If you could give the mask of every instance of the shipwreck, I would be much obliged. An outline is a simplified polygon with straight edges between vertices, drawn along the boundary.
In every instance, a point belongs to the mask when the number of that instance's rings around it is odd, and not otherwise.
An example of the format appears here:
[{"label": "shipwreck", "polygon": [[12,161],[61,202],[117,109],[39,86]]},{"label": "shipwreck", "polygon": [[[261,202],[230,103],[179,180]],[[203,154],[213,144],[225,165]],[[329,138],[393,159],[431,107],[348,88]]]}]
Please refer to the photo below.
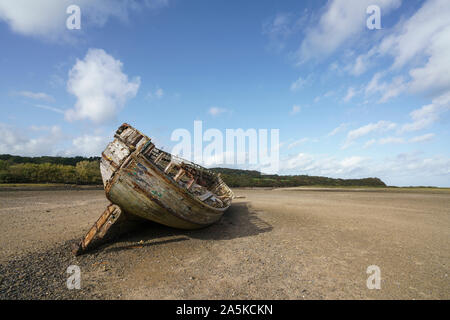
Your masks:
[{"label": "shipwreck", "polygon": [[80,254],[86,250],[91,242],[97,238],[103,238],[112,225],[127,219],[139,218],[148,220],[171,227],[182,229],[196,229],[205,227],[219,220],[223,214],[230,206],[234,195],[231,189],[225,184],[220,175],[192,162],[180,158],[157,148],[150,138],[128,124],[122,124],[115,133],[113,140],[102,153],[100,167],[105,193],[111,203],[102,214],[79,243],[74,246],[73,250],[74,254]]}]

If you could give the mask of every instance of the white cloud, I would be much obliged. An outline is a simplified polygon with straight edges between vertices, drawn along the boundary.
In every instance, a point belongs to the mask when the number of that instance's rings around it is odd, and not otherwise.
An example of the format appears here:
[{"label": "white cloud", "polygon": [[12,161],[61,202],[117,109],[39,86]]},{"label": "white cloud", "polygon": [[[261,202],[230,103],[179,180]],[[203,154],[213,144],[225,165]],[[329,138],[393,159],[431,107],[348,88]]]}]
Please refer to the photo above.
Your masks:
[{"label": "white cloud", "polygon": [[348,123],[343,123],[341,124],[330,132],[327,136],[333,136],[344,130],[348,125]]},{"label": "white cloud", "polygon": [[344,168],[352,168],[357,166],[361,164],[365,159],[365,158],[357,156],[353,156],[343,159],[344,160],[340,161],[340,165]]},{"label": "white cloud", "polygon": [[292,15],[287,13],[277,13],[273,20],[263,25],[263,33],[270,35],[285,37],[290,35],[292,32],[291,23],[292,19]]},{"label": "white cloud", "polygon": [[72,141],[72,147],[64,153],[67,156],[82,156],[86,157],[95,156],[101,156],[101,152],[104,150],[110,139],[109,137],[90,135],[86,134],[79,137],[74,138]]},{"label": "white cloud", "polygon": [[300,153],[293,157],[292,157],[286,161],[280,163],[283,165],[284,169],[292,169],[305,170],[309,170],[314,168],[314,157],[311,155],[303,153]]},{"label": "white cloud", "polygon": [[405,153],[387,157],[380,161],[355,155],[340,159],[334,156],[300,153],[286,159],[281,162],[281,170],[280,174],[303,174],[324,176],[336,178],[353,178],[376,177],[380,178],[389,185],[430,185],[445,186],[449,187],[450,165],[450,159],[438,156],[430,157],[424,157],[417,153]]},{"label": "white cloud", "polygon": [[223,113],[226,113],[228,110],[224,108],[216,107],[211,107],[208,111],[208,113],[214,117],[219,115]]},{"label": "white cloud", "polygon": [[45,105],[39,104],[35,104],[34,106],[41,109],[47,110],[58,113],[63,114],[65,114],[65,111],[61,109]]},{"label": "white cloud", "polygon": [[346,102],[348,102],[355,96],[357,92],[356,91],[353,87],[349,87],[346,95],[343,100]]},{"label": "white cloud", "polygon": [[360,75],[366,71],[367,67],[367,61],[364,60],[364,56],[362,55],[361,55],[357,57],[357,58],[354,65],[351,67],[350,72],[352,74],[357,76]]},{"label": "white cloud", "polygon": [[31,137],[24,133],[27,130],[21,130],[8,124],[0,123],[0,154],[8,154],[26,156],[35,156],[50,155],[54,154],[54,145],[62,140],[62,132],[60,126],[54,126],[46,128],[41,128],[44,133],[40,135],[34,135]]},{"label": "white cloud", "polygon": [[436,134],[431,133],[418,136],[414,137],[406,141],[404,138],[400,137],[387,137],[378,139],[373,139],[369,140],[365,143],[364,148],[367,148],[377,143],[380,145],[393,144],[402,144],[407,142],[412,143],[417,143],[429,141],[433,139],[435,135]]},{"label": "white cloud", "polygon": [[290,113],[292,115],[294,115],[300,112],[301,110],[301,106],[295,105],[292,108],[292,109]]},{"label": "white cloud", "polygon": [[403,185],[433,185],[449,187],[450,165],[450,159],[442,156],[424,157],[419,154],[421,153],[403,153],[393,157],[389,157],[380,162],[372,164],[370,170],[374,176],[378,176],[385,180],[388,184]]},{"label": "white cloud", "polygon": [[372,132],[381,132],[391,130],[395,128],[396,124],[388,121],[380,120],[382,121],[380,121],[376,123],[372,123],[351,131],[348,134],[348,138],[352,139],[353,140],[365,135],[366,135]]},{"label": "white cloud", "polygon": [[298,79],[291,84],[290,89],[292,91],[297,91],[303,87],[305,86],[306,80],[300,77]]},{"label": "white cloud", "polygon": [[154,98],[161,99],[164,95],[164,90],[160,88],[157,88],[154,93],[150,92],[149,92],[147,96],[149,97],[147,98]]},{"label": "white cloud", "polygon": [[367,148],[371,146],[377,142],[377,140],[375,139],[370,139],[372,140],[368,140],[364,145],[364,148]]},{"label": "white cloud", "polygon": [[400,144],[405,142],[403,138],[399,137],[385,137],[387,138],[382,138],[378,140],[378,142],[380,145],[391,144]]},{"label": "white cloud", "polygon": [[136,96],[138,90],[140,85],[140,78],[136,77],[131,81],[128,80],[128,76],[122,72],[122,62],[107,54],[104,50],[98,49],[89,49],[83,61],[79,59],[69,73],[69,79],[67,85],[67,90],[78,98],[74,109],[71,109],[66,112],[66,119],[71,120],[89,119],[97,123],[102,123],[115,118],[117,114],[124,106],[127,100]]},{"label": "white cloud", "polygon": [[0,123],[0,154],[8,154],[24,156],[41,156],[45,155],[52,156],[83,156],[87,157],[94,156],[100,156],[110,139],[110,137],[101,136],[97,134],[85,134],[78,137],[72,138],[65,134],[59,126],[31,126],[27,131],[14,126],[3,123]]},{"label": "white cloud", "polygon": [[421,136],[417,136],[412,138],[407,141],[404,138],[400,137],[389,137],[378,139],[372,139],[366,142],[363,148],[367,148],[371,146],[376,143],[380,145],[393,144],[402,144],[407,142],[412,143],[416,143],[430,141],[435,136],[433,133],[429,133]]},{"label": "white cloud", "polygon": [[365,158],[357,156],[348,157],[341,160],[334,157],[330,157],[321,155],[313,155],[304,153],[300,153],[281,162],[281,170],[286,173],[293,174],[303,174],[324,176],[333,177],[352,177],[360,172],[362,166],[365,162]]},{"label": "white cloud", "polygon": [[18,95],[32,99],[37,100],[42,100],[50,102],[54,101],[54,99],[51,95],[41,92],[22,91],[15,93]]},{"label": "white cloud", "polygon": [[[449,18],[450,14],[450,2],[446,0],[428,0],[410,17],[399,22],[392,30],[389,35],[385,36],[378,45],[372,46],[367,53],[358,55],[353,63],[344,68],[353,75],[359,75],[365,72],[374,62],[376,58],[384,58],[390,55],[394,60],[390,69],[375,74],[364,90],[367,95],[380,94],[378,102],[383,103],[405,92],[426,94],[432,98],[438,97],[450,91],[450,27]],[[368,4],[364,1],[358,1],[357,6],[353,6],[353,1],[336,1],[329,1],[325,11],[320,20],[319,25],[309,30],[300,50],[303,61],[316,57],[321,52],[325,55],[334,51],[345,41],[351,38],[360,28],[351,28],[347,30],[349,25],[361,25],[360,17],[355,19],[351,18],[338,25],[337,21],[351,12],[358,12]],[[388,11],[399,6],[400,2],[388,2],[383,4],[388,7]],[[382,82],[381,78],[389,75],[390,79]],[[406,66],[408,69],[405,74],[395,74],[396,72],[403,73]],[[383,19],[386,11],[381,5]]]},{"label": "white cloud", "polygon": [[386,86],[381,98],[379,101],[381,103],[387,102],[390,99],[395,97],[399,95],[406,90],[407,86],[402,76],[398,76],[393,79],[392,82],[387,85]]},{"label": "white cloud", "polygon": [[329,91],[327,92],[321,96],[317,96],[314,100],[315,104],[316,103],[323,99],[324,98],[328,98],[335,94],[335,92],[333,91]]},{"label": "white cloud", "polygon": [[397,27],[398,31],[387,37],[382,41],[379,50],[382,54],[391,54],[395,59],[394,64],[394,68],[401,67],[418,56],[423,55],[426,49],[433,46],[436,39],[436,35],[441,32],[445,32],[445,27],[448,27],[448,18],[450,15],[450,3],[446,0],[430,0],[425,2],[421,8],[410,18],[401,23]]},{"label": "white cloud", "polygon": [[366,85],[365,90],[365,94],[368,95],[373,94],[377,92],[381,92],[385,90],[386,86],[387,86],[386,83],[379,83],[380,79],[382,78],[384,74],[381,72],[377,72],[379,73],[375,73],[370,82]]},{"label": "white cloud", "polygon": [[409,140],[410,142],[417,143],[429,141],[433,139],[435,135],[436,134],[430,133],[414,137]]},{"label": "white cloud", "polygon": [[57,0],[38,1],[17,0],[13,1],[0,1],[0,19],[8,23],[11,29],[15,32],[27,35],[40,36],[51,38],[61,34],[65,31],[66,9],[72,3],[71,1]]},{"label": "white cloud", "polygon": [[384,82],[380,83],[380,79],[386,74],[383,72],[377,72],[372,78],[370,82],[366,85],[365,90],[365,95],[372,95],[376,93],[382,95],[378,102],[381,103],[387,102],[388,100],[397,96],[406,91],[408,86],[405,81],[404,77],[400,76],[394,77],[391,82]]},{"label": "white cloud", "polygon": [[371,60],[372,56],[376,53],[376,49],[372,48],[370,51],[365,54],[362,54],[357,57],[354,63],[346,67],[346,70],[348,70],[350,74],[357,76],[358,76],[362,74],[368,69],[371,64]]},{"label": "white cloud", "polygon": [[390,11],[400,6],[402,0],[332,0],[327,3],[324,13],[320,17],[318,25],[308,29],[297,53],[299,63],[303,63],[309,60],[327,56],[332,53],[346,42],[354,38],[363,32],[366,28],[366,8],[370,5],[379,5],[384,16]]},{"label": "white cloud", "polygon": [[[410,75],[412,79],[410,85],[410,89],[414,92],[424,92],[436,95],[450,91],[450,25],[443,29],[432,37],[430,45],[426,50],[429,56],[427,63],[422,67],[417,68],[410,70]],[[450,8],[446,17],[447,18],[450,16]],[[447,2],[449,9],[450,7],[450,2]]]},{"label": "white cloud", "polygon": [[277,13],[274,18],[268,21],[263,24],[262,33],[269,38],[269,49],[270,49],[276,52],[280,52],[285,48],[287,39],[300,30],[304,23],[307,16],[306,13],[299,18],[295,18],[293,14],[289,13]]},{"label": "white cloud", "polygon": [[373,93],[377,92],[383,95],[380,102],[384,102],[404,91],[415,93],[422,93],[435,98],[450,91],[450,48],[450,26],[448,18],[450,14],[450,2],[446,0],[428,0],[410,18],[400,22],[389,36],[385,37],[377,47],[371,49],[366,55],[391,56],[395,59],[389,72],[401,71],[406,66],[410,68],[408,74],[410,79],[406,79],[405,76],[394,77],[391,83],[381,83],[377,82],[386,72],[376,74],[366,88],[366,93]]},{"label": "white cloud", "polygon": [[368,134],[376,132],[385,132],[391,130],[393,130],[396,126],[396,124],[388,121],[380,120],[382,121],[380,121],[376,123],[371,123],[354,130],[348,132],[346,141],[343,146],[344,149],[348,147],[357,139]]},{"label": "white cloud", "polygon": [[69,16],[66,12],[67,7],[73,4],[78,5],[81,9],[82,22],[81,26],[82,30],[88,25],[102,26],[107,22],[109,18],[114,17],[123,20],[127,20],[129,12],[141,10],[145,8],[156,9],[164,7],[168,5],[168,0],[147,0],[143,2],[114,0],[35,0],[31,1],[27,0],[13,0],[15,1],[2,0],[0,3],[0,19],[7,23],[14,32],[26,35],[40,37],[49,40],[57,40],[71,36],[75,33],[66,30],[66,20]]},{"label": "white cloud", "polygon": [[400,132],[404,132],[417,131],[428,127],[432,124],[439,120],[442,114],[450,109],[450,90],[448,93],[441,96],[432,100],[432,103],[424,106],[410,113],[413,122],[403,125]]},{"label": "white cloud", "polygon": [[289,149],[291,149],[306,142],[310,141],[310,139],[308,138],[304,138],[297,140],[291,143],[286,147]]}]

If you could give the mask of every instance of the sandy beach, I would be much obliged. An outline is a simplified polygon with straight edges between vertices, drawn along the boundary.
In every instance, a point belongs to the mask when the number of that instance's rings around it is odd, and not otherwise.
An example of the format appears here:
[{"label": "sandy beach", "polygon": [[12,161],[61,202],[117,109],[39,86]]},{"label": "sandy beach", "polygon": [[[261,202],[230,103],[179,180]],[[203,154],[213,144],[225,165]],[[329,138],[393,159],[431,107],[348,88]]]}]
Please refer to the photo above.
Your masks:
[{"label": "sandy beach", "polygon": [[[193,231],[182,231],[151,223],[132,228],[113,241],[107,242],[85,255],[73,257],[69,245],[79,240],[98,217],[108,203],[103,190],[72,190],[0,191],[0,299],[319,299],[450,299],[450,191],[429,190],[351,189],[296,188],[291,189],[234,189],[237,199],[219,222],[205,229]],[[81,290],[68,290],[66,285],[68,265],[78,265],[81,271]],[[381,273],[381,289],[368,289],[366,283],[369,276],[366,272],[370,265],[379,266]]]}]

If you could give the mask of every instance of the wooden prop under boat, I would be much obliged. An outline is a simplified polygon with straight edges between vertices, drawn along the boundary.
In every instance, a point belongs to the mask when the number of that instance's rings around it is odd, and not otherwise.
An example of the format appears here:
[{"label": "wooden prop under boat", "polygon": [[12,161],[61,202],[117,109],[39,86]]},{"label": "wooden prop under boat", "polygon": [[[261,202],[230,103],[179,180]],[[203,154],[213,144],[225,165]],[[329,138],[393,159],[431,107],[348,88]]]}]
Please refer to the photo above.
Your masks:
[{"label": "wooden prop under boat", "polygon": [[100,166],[106,197],[112,202],[81,241],[73,250],[76,255],[82,253],[95,238],[102,238],[111,226],[118,221],[128,217],[138,217],[156,222],[171,227],[183,229],[195,229],[204,227],[216,222],[229,207],[234,196],[230,188],[223,182],[220,175],[189,161],[184,160],[155,147],[149,138],[128,124],[122,124],[116,132],[114,141],[108,144],[102,155]]}]

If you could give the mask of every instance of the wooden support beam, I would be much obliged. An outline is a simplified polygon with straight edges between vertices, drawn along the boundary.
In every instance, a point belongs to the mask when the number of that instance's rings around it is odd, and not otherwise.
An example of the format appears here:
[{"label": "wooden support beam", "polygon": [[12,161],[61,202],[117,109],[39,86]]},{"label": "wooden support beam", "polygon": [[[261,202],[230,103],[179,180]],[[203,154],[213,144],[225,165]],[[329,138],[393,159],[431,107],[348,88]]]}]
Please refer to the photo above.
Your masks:
[{"label": "wooden support beam", "polygon": [[73,254],[78,255],[85,251],[91,242],[96,238],[102,238],[110,227],[118,220],[122,213],[121,209],[116,205],[110,204],[87,233],[82,239],[79,244],[73,247]]},{"label": "wooden support beam", "polygon": [[185,174],[185,170],[181,168],[180,168],[178,172],[174,178],[174,180],[178,182]]},{"label": "wooden support beam", "polygon": [[171,170],[175,165],[172,161],[166,166],[166,167],[164,171],[166,174],[170,172]]},{"label": "wooden support beam", "polygon": [[161,152],[156,158],[154,162],[157,164],[159,163],[159,162],[162,158],[164,154]]}]

